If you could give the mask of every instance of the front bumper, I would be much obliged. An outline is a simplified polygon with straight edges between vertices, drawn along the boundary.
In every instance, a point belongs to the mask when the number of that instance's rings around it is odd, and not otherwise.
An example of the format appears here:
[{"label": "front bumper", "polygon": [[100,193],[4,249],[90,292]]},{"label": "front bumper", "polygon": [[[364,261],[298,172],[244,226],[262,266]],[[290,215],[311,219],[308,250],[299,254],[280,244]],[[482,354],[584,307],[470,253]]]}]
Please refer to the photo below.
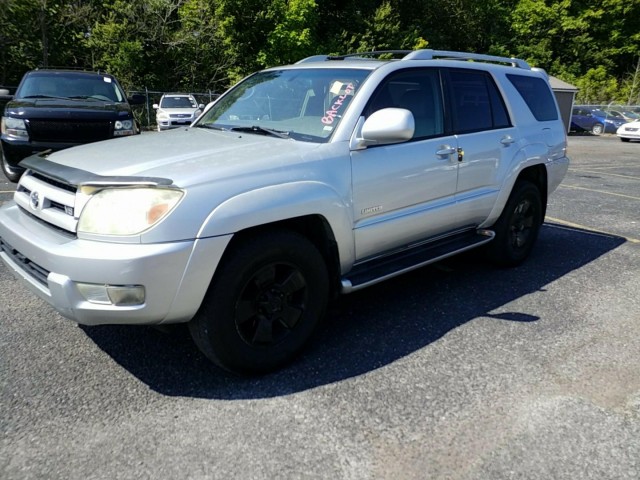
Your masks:
[{"label": "front bumper", "polygon": [[1,136],[0,143],[5,161],[12,167],[17,167],[20,161],[29,156],[48,150],[57,151],[79,145],[79,143],[47,142],[38,142],[26,140],[20,140]]},{"label": "front bumper", "polygon": [[626,127],[624,125],[617,130],[617,136],[621,138],[634,139],[640,139],[640,128],[636,127]]},{"label": "front bumper", "polygon": [[[227,236],[157,244],[120,244],[77,239],[55,231],[25,214],[14,202],[0,207],[0,258],[27,287],[65,317],[85,325],[110,324],[153,324],[185,322],[191,319],[200,306],[216,267],[231,237]],[[120,306],[91,303],[83,297],[78,288],[77,282],[101,285],[142,285],[146,291],[144,304],[133,306]]]}]

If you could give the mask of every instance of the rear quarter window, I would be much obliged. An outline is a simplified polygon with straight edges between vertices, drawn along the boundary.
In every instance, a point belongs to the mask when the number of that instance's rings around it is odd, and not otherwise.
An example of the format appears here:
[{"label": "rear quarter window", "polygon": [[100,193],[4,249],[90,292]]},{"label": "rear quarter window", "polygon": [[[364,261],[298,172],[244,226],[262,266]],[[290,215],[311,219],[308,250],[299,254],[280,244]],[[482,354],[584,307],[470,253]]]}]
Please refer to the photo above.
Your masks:
[{"label": "rear quarter window", "polygon": [[558,112],[553,97],[553,95],[546,81],[540,78],[513,74],[507,74],[507,78],[511,82],[525,102],[536,120],[541,121],[550,121],[559,119]]}]

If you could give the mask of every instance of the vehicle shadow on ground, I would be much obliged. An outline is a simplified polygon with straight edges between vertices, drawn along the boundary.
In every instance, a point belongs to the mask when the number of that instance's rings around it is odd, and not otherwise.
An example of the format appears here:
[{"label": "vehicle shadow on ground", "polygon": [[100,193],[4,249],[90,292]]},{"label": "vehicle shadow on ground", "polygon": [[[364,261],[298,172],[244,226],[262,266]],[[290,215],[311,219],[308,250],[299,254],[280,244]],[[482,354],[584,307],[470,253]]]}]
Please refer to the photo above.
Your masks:
[{"label": "vehicle shadow on ground", "polygon": [[354,294],[341,297],[330,308],[326,321],[312,345],[294,363],[275,373],[255,378],[240,378],[217,369],[195,348],[184,325],[165,333],[146,327],[116,326],[82,327],[89,337],[118,363],[156,392],[166,395],[218,399],[247,399],[266,398],[294,393],[361,375],[389,364],[429,345],[454,329],[478,317],[485,317],[514,322],[535,322],[539,317],[518,312],[491,314],[493,310],[531,293],[543,291],[546,285],[598,258],[624,243],[623,238],[545,223],[539,241],[531,257],[523,266],[513,269],[497,269],[482,261],[478,254],[461,256],[421,269]]}]

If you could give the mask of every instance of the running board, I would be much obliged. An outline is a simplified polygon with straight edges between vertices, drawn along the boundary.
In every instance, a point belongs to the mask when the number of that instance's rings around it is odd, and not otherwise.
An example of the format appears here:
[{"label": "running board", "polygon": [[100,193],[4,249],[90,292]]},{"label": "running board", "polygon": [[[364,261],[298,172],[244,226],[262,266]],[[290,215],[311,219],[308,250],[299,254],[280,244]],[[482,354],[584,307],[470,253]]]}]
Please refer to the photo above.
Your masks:
[{"label": "running board", "polygon": [[474,230],[447,237],[415,247],[357,265],[341,280],[342,294],[350,293],[410,271],[441,260],[459,253],[478,247],[491,241],[495,235],[494,231],[481,229],[483,230]]}]

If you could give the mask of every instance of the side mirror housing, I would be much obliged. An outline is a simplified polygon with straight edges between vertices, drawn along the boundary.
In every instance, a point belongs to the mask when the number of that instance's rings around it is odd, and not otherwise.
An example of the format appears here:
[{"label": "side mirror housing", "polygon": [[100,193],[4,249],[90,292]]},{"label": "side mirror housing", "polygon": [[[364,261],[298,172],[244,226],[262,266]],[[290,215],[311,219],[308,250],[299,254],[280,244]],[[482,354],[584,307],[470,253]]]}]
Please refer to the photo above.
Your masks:
[{"label": "side mirror housing", "polygon": [[0,89],[0,100],[5,101],[9,101],[13,99],[13,95],[10,95],[9,90],[7,89]]},{"label": "side mirror housing", "polygon": [[135,94],[128,98],[128,102],[132,105],[141,105],[145,103],[147,98],[143,95],[139,94]]},{"label": "side mirror housing", "polygon": [[412,112],[406,109],[396,108],[384,108],[373,113],[362,123],[359,134],[356,133],[355,144],[352,144],[352,148],[359,149],[374,145],[380,145],[400,143],[410,140],[413,136],[415,131],[415,121]]}]

